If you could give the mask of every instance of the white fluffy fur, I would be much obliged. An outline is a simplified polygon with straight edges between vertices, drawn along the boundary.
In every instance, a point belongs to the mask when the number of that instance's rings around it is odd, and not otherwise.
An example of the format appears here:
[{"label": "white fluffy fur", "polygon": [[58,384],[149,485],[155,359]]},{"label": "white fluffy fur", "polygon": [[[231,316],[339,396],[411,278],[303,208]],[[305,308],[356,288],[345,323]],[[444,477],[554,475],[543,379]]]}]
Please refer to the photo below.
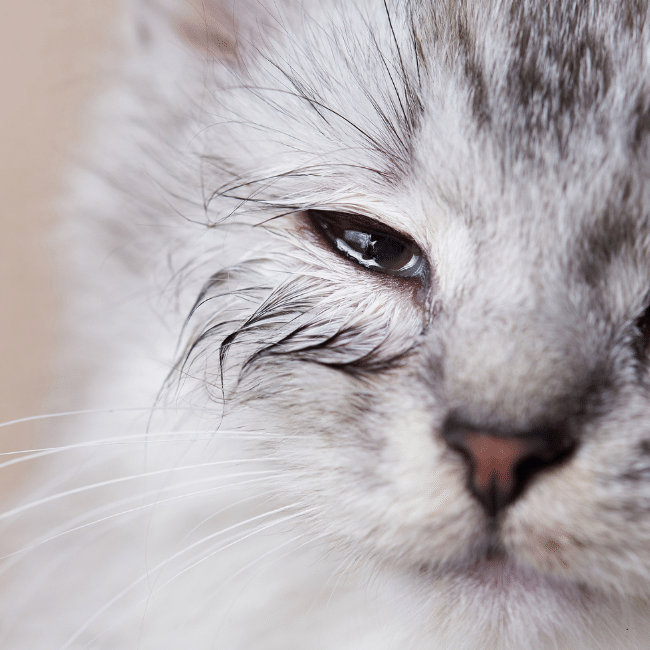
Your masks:
[{"label": "white fluffy fur", "polygon": [[[73,341],[64,372],[82,398],[73,402],[92,412],[47,420],[46,450],[25,455],[34,465],[32,489],[8,504],[3,515],[0,647],[21,650],[52,648],[286,650],[599,650],[647,648],[650,640],[650,489],[648,462],[638,452],[650,420],[650,403],[629,351],[634,319],[646,308],[650,251],[643,151],[633,160],[626,147],[635,92],[643,88],[648,52],[645,30],[633,37],[615,29],[617,6],[586,9],[580,19],[601,29],[611,47],[612,87],[593,107],[548,125],[527,145],[505,87],[513,55],[509,3],[489,2],[216,2],[190,4],[135,1],[122,78],[97,104],[97,135],[88,169],[76,175],[69,245]],[[602,359],[615,381],[604,410],[581,426],[579,448],[569,462],[541,474],[499,520],[497,536],[506,557],[489,560],[490,522],[466,487],[464,461],[446,446],[438,432],[450,409],[466,409],[475,420],[520,428],[578,390],[582,376]],[[373,218],[415,239],[432,262],[432,286],[418,292],[338,258],[305,224],[305,209],[348,211]],[[595,287],[571,269],[603,214],[621,208],[622,178],[628,179],[639,232],[613,253]],[[482,61],[493,114],[487,128],[471,113],[475,94],[454,29],[461,13],[474,55]],[[411,23],[422,26],[422,61],[413,51]],[[367,364],[359,375],[334,368],[360,359]],[[241,371],[251,355],[271,344],[273,348]],[[417,123],[407,123],[417,100],[422,104]],[[306,348],[339,335],[325,350]],[[235,330],[240,332],[226,350],[220,345]],[[434,369],[442,357],[444,380]]]}]

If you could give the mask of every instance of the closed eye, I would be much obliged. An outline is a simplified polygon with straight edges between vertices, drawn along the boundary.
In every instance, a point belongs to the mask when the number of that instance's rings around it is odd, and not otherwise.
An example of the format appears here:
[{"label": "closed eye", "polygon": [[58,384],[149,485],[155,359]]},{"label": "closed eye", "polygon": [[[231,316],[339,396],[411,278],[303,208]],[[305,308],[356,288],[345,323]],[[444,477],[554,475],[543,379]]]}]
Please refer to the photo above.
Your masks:
[{"label": "closed eye", "polygon": [[402,278],[414,278],[423,280],[427,277],[428,267],[426,257],[422,251],[410,238],[366,217],[341,212],[314,210],[309,210],[307,214],[318,234],[330,244],[337,253],[369,271]]}]

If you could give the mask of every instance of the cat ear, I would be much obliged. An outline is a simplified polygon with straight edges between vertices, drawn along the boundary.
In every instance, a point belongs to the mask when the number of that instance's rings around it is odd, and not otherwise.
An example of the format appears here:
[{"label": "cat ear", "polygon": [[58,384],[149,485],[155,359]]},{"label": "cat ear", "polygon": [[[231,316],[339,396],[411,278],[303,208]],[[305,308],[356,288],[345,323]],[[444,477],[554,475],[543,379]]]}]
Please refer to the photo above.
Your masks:
[{"label": "cat ear", "polygon": [[242,24],[248,24],[254,21],[254,13],[250,2],[238,0],[228,2],[221,0],[192,0],[186,3],[185,11],[179,13],[176,23],[178,29],[184,40],[197,49],[205,52],[219,59],[233,61],[238,58],[238,36],[242,30]]},{"label": "cat ear", "polygon": [[286,0],[270,2],[266,0],[186,0],[183,4],[183,10],[178,13],[176,21],[177,28],[184,40],[198,50],[225,61],[236,61],[244,49],[256,41],[277,17],[282,5],[287,4]]},{"label": "cat ear", "polygon": [[333,0],[132,0],[145,38],[138,38],[146,46],[146,35],[168,39],[172,32],[198,51],[226,62],[237,62],[247,52],[254,55],[261,40],[273,33],[277,36],[285,31],[287,25],[300,16],[307,6],[312,8],[329,3]]}]

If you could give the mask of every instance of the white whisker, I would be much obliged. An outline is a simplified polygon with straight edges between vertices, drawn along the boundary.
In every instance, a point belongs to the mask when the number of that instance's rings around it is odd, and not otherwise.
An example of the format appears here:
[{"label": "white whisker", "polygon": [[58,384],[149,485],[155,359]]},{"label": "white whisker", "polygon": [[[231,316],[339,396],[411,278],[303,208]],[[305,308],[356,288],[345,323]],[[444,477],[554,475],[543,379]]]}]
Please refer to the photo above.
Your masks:
[{"label": "white whisker", "polygon": [[173,467],[116,478],[102,481],[57,493],[17,507],[0,514],[0,520],[6,519],[29,510],[50,502],[62,499],[66,497],[86,492],[91,490],[136,480],[177,472],[193,470],[216,466],[233,465],[264,461],[269,459],[261,458],[243,459],[216,461],[185,466],[177,467]]},{"label": "white whisker", "polygon": [[274,560],[279,561],[289,554],[297,551],[305,546],[316,543],[320,540],[328,537],[328,533],[324,533],[313,536],[308,533],[304,532],[297,536],[279,544],[272,549],[255,558],[239,569],[226,580],[220,584],[218,588],[211,593],[209,597],[213,597],[226,586],[230,582],[243,573],[280,549],[301,539],[307,537],[307,541],[291,549]]},{"label": "white whisker", "polygon": [[[214,550],[210,551],[200,559],[193,562],[178,572],[161,585],[157,586],[150,595],[162,590],[166,586],[187,572],[219,553],[247,539],[278,525],[294,519],[310,511],[302,511],[271,522],[262,526],[243,536],[238,536],[232,541],[230,541]],[[211,535],[204,538],[197,543],[203,543],[209,539],[217,535]],[[159,568],[155,566],[154,570]],[[187,549],[184,549],[182,553]]]},{"label": "white whisker", "polygon": [[262,433],[216,432],[203,431],[199,432],[182,432],[177,432],[154,434],[135,434],[128,436],[122,436],[87,442],[77,443],[56,447],[1,452],[0,456],[10,456],[21,454],[29,454],[25,456],[0,463],[0,469],[19,463],[49,456],[64,452],[97,447],[119,447],[125,445],[158,445],[163,443],[212,441],[227,440],[268,440],[268,435]]},{"label": "white whisker", "polygon": [[[68,640],[60,650],[66,650],[89,626],[93,621],[141,583],[148,579],[150,573],[157,571],[182,555],[209,541],[236,529],[287,510],[295,508],[296,504],[284,506],[237,523],[195,542],[162,561],[150,569],[123,589],[106,603],[89,618]],[[294,513],[294,514],[268,524],[261,528],[219,548],[215,553],[225,549],[250,537],[256,533],[296,517],[303,513]],[[186,569],[174,576],[176,578],[187,570]]]},{"label": "white whisker", "polygon": [[[206,600],[209,600],[213,598],[235,579],[270,556],[276,553],[281,549],[296,542],[301,539],[308,537],[307,541],[292,548],[288,551],[282,554],[271,562],[272,565],[287,557],[289,554],[294,553],[305,546],[321,539],[325,535],[319,535],[315,537],[309,537],[309,533],[303,533],[283,542],[254,559],[229,576],[225,581],[221,582],[218,588],[210,593]],[[227,610],[221,614],[222,621],[225,620],[235,602],[233,598]],[[240,593],[244,591],[248,585],[255,577],[254,575],[242,588]],[[215,632],[215,637],[218,636],[218,628]],[[188,613],[187,621],[191,617]],[[205,602],[201,605],[205,608]]]},{"label": "white whisker", "polygon": [[[160,489],[151,490],[147,492],[138,494],[106,504],[65,523],[60,527],[67,527],[64,531],[54,534],[31,545],[0,557],[1,561],[18,555],[22,556],[39,547],[66,535],[121,517],[171,502],[234,488],[238,488],[267,481],[270,476],[274,476],[276,472],[269,470],[259,470],[261,471],[221,475],[176,484]],[[197,484],[235,478],[241,478],[247,476],[259,476],[259,478],[227,484],[157,500],[150,503],[116,513],[76,526],[74,522],[97,515],[99,512],[121,506],[134,501]],[[259,497],[252,496],[232,504],[237,505]],[[0,571],[0,575],[7,569],[3,567]],[[221,513],[225,509],[223,508],[215,514]]]},{"label": "white whisker", "polygon": [[116,408],[111,407],[92,409],[85,409],[52,413],[25,417],[3,422],[0,423],[0,428],[30,422],[84,415],[96,414],[121,413],[146,413],[162,411],[175,412],[194,412],[195,409],[188,407],[138,407]]}]

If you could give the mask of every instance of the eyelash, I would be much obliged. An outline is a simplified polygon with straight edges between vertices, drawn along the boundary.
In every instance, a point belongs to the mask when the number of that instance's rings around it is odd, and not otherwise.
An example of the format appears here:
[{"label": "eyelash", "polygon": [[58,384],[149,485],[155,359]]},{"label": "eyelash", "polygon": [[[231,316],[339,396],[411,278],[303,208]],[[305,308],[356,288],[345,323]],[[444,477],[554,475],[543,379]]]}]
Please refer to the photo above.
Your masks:
[{"label": "eyelash", "polygon": [[380,224],[371,219],[347,213],[330,211],[309,210],[307,214],[316,231],[337,253],[368,271],[403,278],[424,280],[428,273],[428,264],[425,254],[411,239]]}]

